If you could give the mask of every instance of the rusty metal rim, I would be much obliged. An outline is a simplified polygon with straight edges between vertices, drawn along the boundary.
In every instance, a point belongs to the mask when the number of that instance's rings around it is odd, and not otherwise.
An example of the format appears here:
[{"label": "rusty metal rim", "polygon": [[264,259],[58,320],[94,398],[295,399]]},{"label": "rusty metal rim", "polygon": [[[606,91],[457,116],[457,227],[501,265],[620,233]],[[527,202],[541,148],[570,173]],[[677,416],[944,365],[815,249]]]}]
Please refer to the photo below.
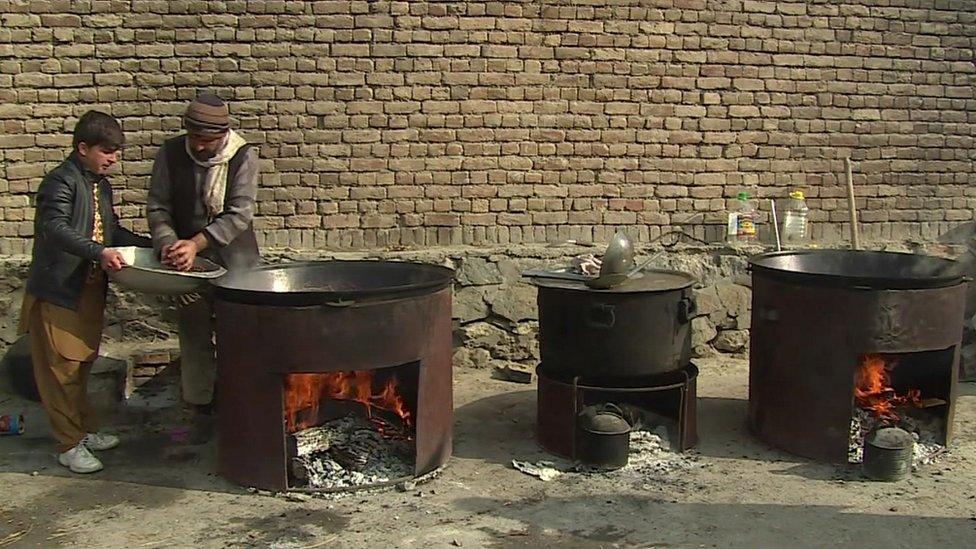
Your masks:
[{"label": "rusty metal rim", "polygon": [[356,493],[356,492],[373,490],[391,487],[403,482],[415,480],[415,477],[409,475],[382,482],[353,486],[344,487],[322,488],[291,487],[287,490],[291,492],[316,493]]},{"label": "rusty metal rim", "polygon": [[[699,369],[693,363],[689,364],[679,369],[647,377],[642,382],[646,384],[638,387],[625,387],[609,385],[594,385],[592,380],[585,380],[578,376],[574,377],[569,381],[549,375],[542,363],[537,366],[536,372],[539,377],[544,377],[550,382],[568,387],[586,390],[592,390],[625,393],[651,392],[668,390],[682,387],[699,375]],[[684,379],[680,381],[669,382],[662,384],[654,384],[649,381],[658,378],[664,379],[675,378],[680,374]],[[637,379],[626,379],[627,382],[637,382]],[[609,380],[609,384],[620,380]]]},{"label": "rusty metal rim", "polygon": [[[326,261],[304,261],[262,266],[233,271],[210,283],[214,288],[216,298],[230,302],[253,305],[265,305],[289,307],[322,305],[344,307],[363,302],[384,301],[390,302],[405,298],[431,294],[450,286],[454,278],[454,271],[448,267],[418,262],[367,260],[330,260]],[[332,290],[321,288],[309,290],[296,290],[247,287],[247,279],[272,271],[278,271],[286,274],[319,268],[327,265],[331,267],[341,265],[355,269],[370,266],[426,272],[427,279],[410,283],[349,290]],[[353,273],[342,273],[347,277]]]},{"label": "rusty metal rim", "polygon": [[[964,282],[964,277],[953,269],[955,261],[922,254],[882,251],[832,249],[828,250],[796,250],[766,253],[752,256],[748,259],[749,268],[753,273],[803,285],[878,290],[906,290],[950,287]],[[841,271],[850,266],[842,264],[855,258],[865,265],[846,273]],[[788,265],[790,259],[803,260],[807,263],[813,263],[813,269],[809,266],[797,267]],[[908,271],[907,275],[899,276],[886,269],[897,267]]]},{"label": "rusty metal rim", "polygon": [[356,486],[327,488],[288,487],[287,492],[310,493],[354,493],[385,489],[396,486],[398,484],[411,481],[419,485],[434,479],[446,467],[446,463],[433,470],[418,476],[407,475],[386,481]]}]

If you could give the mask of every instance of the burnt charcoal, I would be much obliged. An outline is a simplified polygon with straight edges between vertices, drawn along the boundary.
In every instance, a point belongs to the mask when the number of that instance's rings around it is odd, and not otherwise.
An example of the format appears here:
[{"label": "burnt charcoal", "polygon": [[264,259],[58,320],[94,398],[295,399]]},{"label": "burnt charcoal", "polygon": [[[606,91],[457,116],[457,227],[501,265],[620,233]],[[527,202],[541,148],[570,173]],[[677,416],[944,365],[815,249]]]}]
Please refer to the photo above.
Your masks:
[{"label": "burnt charcoal", "polygon": [[292,477],[296,480],[302,483],[306,483],[309,478],[309,473],[306,461],[297,457],[292,459],[289,466]]},{"label": "burnt charcoal", "polygon": [[329,450],[329,455],[345,469],[355,471],[362,471],[369,462],[370,454],[370,448],[358,447],[354,445],[343,445],[335,446]]},{"label": "burnt charcoal", "polygon": [[896,426],[910,433],[915,433],[919,432],[919,427],[917,422],[912,417],[904,416],[899,419]]},{"label": "burnt charcoal", "polygon": [[[313,488],[348,488],[386,482],[393,479],[409,476],[413,473],[413,445],[403,428],[395,427],[389,422],[365,418],[352,414],[295,434],[296,446],[303,453],[295,457],[291,463],[292,478],[302,485]],[[401,439],[392,438],[388,432],[396,436],[403,435]],[[319,441],[322,446],[314,447],[314,441]]]},{"label": "burnt charcoal", "polygon": [[394,455],[403,460],[413,460],[414,448],[408,441],[399,441],[397,444],[393,444],[391,448]]}]

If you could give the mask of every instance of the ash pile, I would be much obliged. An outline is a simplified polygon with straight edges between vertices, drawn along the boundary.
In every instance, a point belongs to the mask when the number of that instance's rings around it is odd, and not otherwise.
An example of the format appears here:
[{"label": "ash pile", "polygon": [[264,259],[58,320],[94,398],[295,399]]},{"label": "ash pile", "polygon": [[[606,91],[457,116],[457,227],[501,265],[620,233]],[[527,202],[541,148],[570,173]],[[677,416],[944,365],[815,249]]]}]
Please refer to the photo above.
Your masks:
[{"label": "ash pile", "polygon": [[412,476],[414,471],[413,460],[414,449],[411,437],[399,427],[378,417],[367,418],[351,414],[316,427],[306,429],[293,434],[296,450],[291,462],[291,472],[297,483],[296,487],[315,489],[346,489],[376,485]]},{"label": "ash pile", "polygon": [[855,408],[851,417],[848,456],[848,462],[854,464],[859,464],[863,462],[863,452],[865,440],[871,432],[881,427],[890,426],[898,427],[910,433],[914,439],[912,459],[912,465],[913,471],[922,465],[932,464],[947,453],[947,447],[938,441],[937,434],[942,432],[943,427],[941,419],[931,416],[909,417],[901,417],[893,421],[878,417],[869,410],[861,408]]},{"label": "ash pile", "polygon": [[672,449],[666,428],[659,427],[653,431],[633,431],[630,435],[630,449],[628,459],[628,465],[623,469],[632,471],[642,476],[656,476],[693,468],[696,463],[693,455],[677,452]]},{"label": "ash pile", "polygon": [[650,480],[656,480],[701,466],[695,454],[676,451],[670,441],[667,428],[662,425],[652,430],[632,430],[629,436],[628,464],[617,470],[598,469],[563,460],[533,462],[512,460],[513,468],[545,481],[549,481],[568,473],[574,473],[586,475],[597,475],[610,479],[616,479],[641,486]]}]

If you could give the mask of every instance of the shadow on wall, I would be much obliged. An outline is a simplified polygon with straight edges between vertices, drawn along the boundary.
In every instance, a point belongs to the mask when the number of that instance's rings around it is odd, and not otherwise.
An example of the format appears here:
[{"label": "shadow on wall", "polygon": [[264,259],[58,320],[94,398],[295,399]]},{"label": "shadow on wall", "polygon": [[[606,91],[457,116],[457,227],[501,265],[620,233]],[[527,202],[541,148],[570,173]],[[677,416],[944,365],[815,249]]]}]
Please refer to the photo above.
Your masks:
[{"label": "shadow on wall", "polygon": [[943,234],[938,238],[938,242],[942,244],[947,244],[964,245],[968,244],[976,232],[976,222],[967,222],[958,226]]},{"label": "shadow on wall", "polygon": [[[614,546],[621,547],[868,547],[969,547],[976,533],[972,519],[868,514],[856,513],[839,506],[746,504],[669,503],[650,497],[606,493],[575,497],[531,497],[516,501],[487,498],[467,498],[456,503],[460,510],[478,515],[496,540],[490,547],[498,548],[551,546],[589,548]],[[512,521],[525,526],[512,528]],[[492,519],[502,519],[492,527]]]}]

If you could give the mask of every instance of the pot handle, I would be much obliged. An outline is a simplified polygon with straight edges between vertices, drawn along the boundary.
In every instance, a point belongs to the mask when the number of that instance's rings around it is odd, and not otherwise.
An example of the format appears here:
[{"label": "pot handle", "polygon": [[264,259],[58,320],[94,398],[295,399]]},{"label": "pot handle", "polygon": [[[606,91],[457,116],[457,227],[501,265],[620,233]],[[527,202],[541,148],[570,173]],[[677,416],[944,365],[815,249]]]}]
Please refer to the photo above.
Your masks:
[{"label": "pot handle", "polygon": [[606,412],[610,412],[615,414],[626,420],[627,416],[624,412],[620,406],[615,403],[611,402],[605,402],[601,407],[601,411]]},{"label": "pot handle", "polygon": [[696,315],[698,310],[696,301],[691,296],[685,296],[680,300],[678,307],[678,315],[680,323],[687,323]]},{"label": "pot handle", "polygon": [[609,304],[601,303],[599,304],[592,304],[583,319],[586,326],[595,329],[611,329],[615,324],[615,307]]}]

